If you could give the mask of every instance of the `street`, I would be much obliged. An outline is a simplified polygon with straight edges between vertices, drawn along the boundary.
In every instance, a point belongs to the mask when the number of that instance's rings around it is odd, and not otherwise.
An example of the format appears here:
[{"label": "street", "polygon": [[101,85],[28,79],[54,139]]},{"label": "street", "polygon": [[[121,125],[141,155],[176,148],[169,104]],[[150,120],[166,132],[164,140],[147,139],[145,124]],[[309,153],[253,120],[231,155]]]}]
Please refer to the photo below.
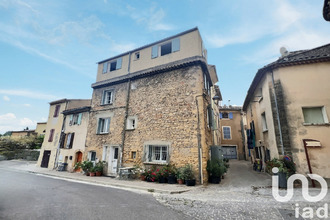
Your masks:
[{"label": "street", "polygon": [[0,219],[16,219],[14,220],[27,219],[102,219],[185,219],[184,215],[176,212],[160,204],[154,199],[152,195],[131,192],[114,188],[105,187],[65,181],[27,173],[2,169],[0,171]]}]

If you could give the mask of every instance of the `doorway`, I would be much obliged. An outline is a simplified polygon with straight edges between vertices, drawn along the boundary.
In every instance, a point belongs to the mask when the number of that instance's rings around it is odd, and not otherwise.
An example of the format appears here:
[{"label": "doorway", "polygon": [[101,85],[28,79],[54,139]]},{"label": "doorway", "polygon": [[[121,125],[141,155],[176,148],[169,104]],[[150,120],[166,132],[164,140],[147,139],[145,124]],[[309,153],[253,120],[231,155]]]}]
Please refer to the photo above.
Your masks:
[{"label": "doorway", "polygon": [[51,153],[51,151],[47,150],[45,150],[43,154],[42,162],[41,163],[41,167],[48,168],[49,161]]},{"label": "doorway", "polygon": [[227,159],[237,159],[237,151],[236,146],[223,146],[221,147],[223,151],[223,157]]},{"label": "doorway", "polygon": [[[75,163],[83,162],[82,161],[82,155],[83,157],[82,152],[78,151],[77,153],[76,151],[76,162]],[[76,172],[81,172],[81,168],[79,168],[74,171]]]},{"label": "doorway", "polygon": [[117,169],[119,154],[119,147],[117,146],[111,146],[110,148],[110,152],[108,162],[108,174],[111,175],[116,175],[117,173]]}]

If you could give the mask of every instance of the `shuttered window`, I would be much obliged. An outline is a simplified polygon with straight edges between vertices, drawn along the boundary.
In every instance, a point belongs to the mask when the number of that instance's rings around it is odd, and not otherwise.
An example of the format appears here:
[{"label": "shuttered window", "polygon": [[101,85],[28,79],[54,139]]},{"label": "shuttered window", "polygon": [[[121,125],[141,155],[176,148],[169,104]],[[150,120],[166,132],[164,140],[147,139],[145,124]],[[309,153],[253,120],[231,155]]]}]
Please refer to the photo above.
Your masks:
[{"label": "shuttered window", "polygon": [[231,127],[229,126],[224,126],[222,127],[223,133],[223,139],[227,140],[231,139]]},{"label": "shuttered window", "polygon": [[98,123],[98,132],[96,133],[100,134],[109,133],[110,119],[111,118],[99,118]]},{"label": "shuttered window", "polygon": [[51,129],[50,132],[50,133],[49,137],[48,142],[52,142],[53,141],[53,137],[54,135],[55,129]]},{"label": "shuttered window", "polygon": [[103,73],[107,73],[108,69],[108,63],[106,62],[107,63],[103,63]]},{"label": "shuttered window", "polygon": [[53,117],[58,117],[60,109],[60,105],[56,105]]},{"label": "shuttered window", "polygon": [[172,40],[172,41],[164,43],[165,44],[155,45],[153,46],[151,50],[151,58],[155,58],[159,56],[159,52],[160,52],[160,56],[162,56],[175,52],[180,51],[180,38],[176,38]]}]

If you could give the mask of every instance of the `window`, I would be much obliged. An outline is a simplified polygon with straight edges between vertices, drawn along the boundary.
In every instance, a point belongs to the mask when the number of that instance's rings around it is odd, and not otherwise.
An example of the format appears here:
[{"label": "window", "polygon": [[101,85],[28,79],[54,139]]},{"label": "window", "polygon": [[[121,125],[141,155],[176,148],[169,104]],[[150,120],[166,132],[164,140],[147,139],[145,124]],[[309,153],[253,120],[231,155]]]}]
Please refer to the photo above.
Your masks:
[{"label": "window", "polygon": [[230,113],[226,112],[222,112],[221,114],[220,112],[220,118],[223,119],[233,119],[233,112],[228,112]]},{"label": "window", "polygon": [[53,137],[54,135],[55,129],[51,129],[50,132],[48,142],[52,142],[53,141]]},{"label": "window", "polygon": [[180,38],[176,38],[171,41],[164,44],[158,45],[153,46],[152,49],[151,57],[154,58],[158,57],[160,51],[160,55],[163,56],[180,50]]},{"label": "window", "polygon": [[136,151],[132,151],[131,154],[131,159],[136,159]]},{"label": "window", "polygon": [[112,104],[113,102],[113,90],[107,90],[103,92],[102,104],[104,105],[107,104]]},{"label": "window", "polygon": [[229,126],[224,126],[222,127],[223,133],[223,138],[226,140],[230,140],[231,138],[231,127]]},{"label": "window", "polygon": [[71,149],[73,145],[74,135],[74,133],[70,133],[66,134],[62,133],[61,138],[60,144],[60,148],[62,148]]},{"label": "window", "polygon": [[262,121],[262,125],[263,131],[267,131],[268,130],[267,123],[266,119],[265,112],[261,114]]},{"label": "window", "polygon": [[210,83],[205,73],[204,75],[204,88],[207,92],[210,96]]},{"label": "window", "polygon": [[93,162],[94,164],[96,160],[96,152],[94,151],[89,151],[88,154],[88,160]]},{"label": "window", "polygon": [[158,162],[165,163],[167,162],[168,154],[168,146],[162,146],[152,145],[148,145],[148,162]]},{"label": "window", "polygon": [[78,113],[80,114],[74,114],[70,116],[70,120],[69,124],[70,126],[73,125],[79,125],[81,124],[82,114],[83,113]]},{"label": "window", "polygon": [[127,119],[127,128],[125,129],[131,130],[135,129],[137,126],[137,117],[135,116],[129,116]]},{"label": "window", "polygon": [[134,59],[137,60],[141,59],[140,58],[140,52],[136,52],[134,55]]},{"label": "window", "polygon": [[309,124],[321,124],[328,123],[328,120],[325,109],[324,107],[304,107],[302,108],[304,119],[304,123]]},{"label": "window", "polygon": [[60,105],[56,105],[53,117],[58,117],[60,109]]},{"label": "window", "polygon": [[103,73],[107,73],[108,67],[108,63],[106,62],[107,63],[103,63]]},{"label": "window", "polygon": [[100,134],[109,133],[110,118],[99,118],[98,123],[98,132],[96,133]]}]

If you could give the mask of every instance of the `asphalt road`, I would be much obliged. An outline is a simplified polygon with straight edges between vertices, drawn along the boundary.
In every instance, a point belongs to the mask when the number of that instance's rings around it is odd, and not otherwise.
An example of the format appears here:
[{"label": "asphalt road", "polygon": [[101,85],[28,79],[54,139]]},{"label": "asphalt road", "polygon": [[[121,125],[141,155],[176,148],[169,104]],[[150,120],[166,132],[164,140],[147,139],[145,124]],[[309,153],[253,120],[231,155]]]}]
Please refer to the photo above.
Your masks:
[{"label": "asphalt road", "polygon": [[143,193],[136,193],[114,188],[84,184],[46,177],[28,173],[15,171],[8,169],[0,168],[0,219],[13,219],[17,220],[24,219],[40,219],[45,220],[50,219],[81,220],[86,219],[90,220],[97,219],[158,219],[158,220],[165,219],[187,219],[182,213],[178,213],[160,204],[152,195]]}]

